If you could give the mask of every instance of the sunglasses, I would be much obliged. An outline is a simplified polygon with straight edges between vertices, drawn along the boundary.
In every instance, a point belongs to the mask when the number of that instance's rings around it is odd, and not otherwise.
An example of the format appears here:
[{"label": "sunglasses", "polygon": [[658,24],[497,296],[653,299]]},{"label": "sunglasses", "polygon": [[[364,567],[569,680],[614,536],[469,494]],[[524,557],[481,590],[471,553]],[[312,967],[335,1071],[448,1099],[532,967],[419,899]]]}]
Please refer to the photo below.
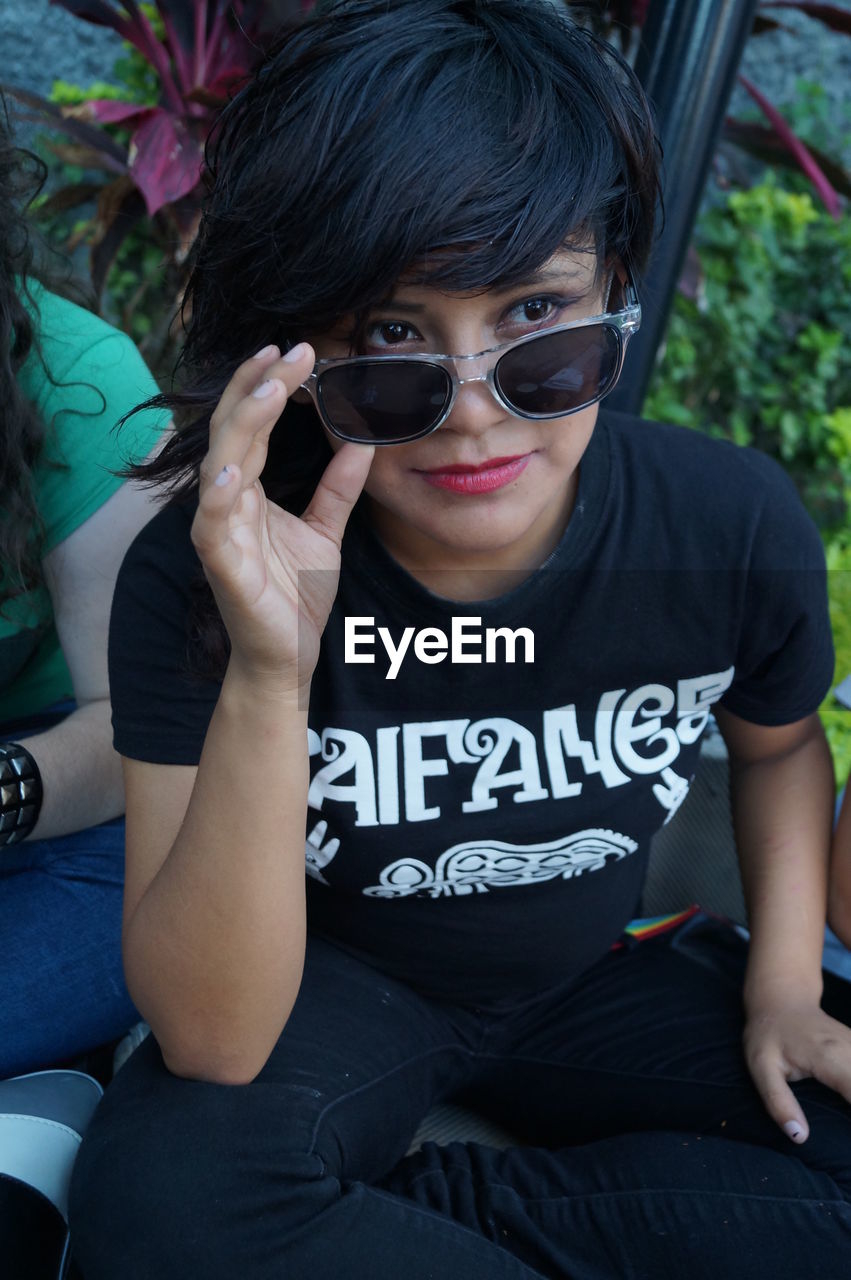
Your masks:
[{"label": "sunglasses", "polygon": [[628,339],[640,328],[641,308],[630,276],[622,285],[624,308],[546,329],[472,355],[454,356],[429,354],[343,357],[318,360],[303,387],[311,397],[322,422],[333,435],[344,441],[382,445],[402,444],[424,437],[439,428],[449,417],[460,386],[473,382],[485,382],[499,405],[522,419],[543,420],[571,415],[603,399],[616,385],[623,365]]}]

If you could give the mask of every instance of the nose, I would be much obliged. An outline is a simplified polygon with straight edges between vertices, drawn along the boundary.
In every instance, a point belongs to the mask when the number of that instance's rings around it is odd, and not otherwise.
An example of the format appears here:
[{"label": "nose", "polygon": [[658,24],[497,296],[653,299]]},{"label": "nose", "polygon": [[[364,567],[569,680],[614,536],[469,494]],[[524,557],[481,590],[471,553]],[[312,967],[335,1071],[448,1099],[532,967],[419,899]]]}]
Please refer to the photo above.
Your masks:
[{"label": "nose", "polygon": [[507,413],[494,395],[487,381],[487,367],[485,361],[476,361],[466,367],[460,360],[456,367],[459,377],[457,393],[451,413],[440,430],[453,430],[467,434],[479,435],[504,418]]}]

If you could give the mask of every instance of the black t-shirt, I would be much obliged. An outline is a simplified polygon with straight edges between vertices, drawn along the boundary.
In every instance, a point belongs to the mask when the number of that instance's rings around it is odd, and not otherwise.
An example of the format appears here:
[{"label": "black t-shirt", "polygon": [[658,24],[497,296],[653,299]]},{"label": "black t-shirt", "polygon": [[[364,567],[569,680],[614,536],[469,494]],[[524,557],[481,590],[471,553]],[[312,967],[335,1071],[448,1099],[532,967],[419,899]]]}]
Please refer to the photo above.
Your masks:
[{"label": "black t-shirt", "polygon": [[[766,457],[691,432],[602,412],[581,466],[577,502],[562,541],[543,566],[514,590],[497,598],[462,605],[429,592],[392,560],[357,510],[347,529],[338,595],[327,626],[312,686],[308,739],[311,768],[306,844],[309,926],[370,962],[437,997],[494,1008],[583,971],[608,948],[637,910],[651,836],[683,801],[696,766],[700,738],[714,701],[749,721],[769,726],[793,722],[816,710],[832,679],[833,663],[821,542],[784,472]],[[138,537],[125,560],[115,596],[110,651],[116,749],[125,756],[162,763],[198,762],[219,686],[188,668],[190,596],[200,568],[189,538],[192,510],[174,505],[161,512]],[[250,761],[233,796],[251,822]],[[390,657],[379,629],[397,651],[409,628],[408,647],[390,679]]]}]

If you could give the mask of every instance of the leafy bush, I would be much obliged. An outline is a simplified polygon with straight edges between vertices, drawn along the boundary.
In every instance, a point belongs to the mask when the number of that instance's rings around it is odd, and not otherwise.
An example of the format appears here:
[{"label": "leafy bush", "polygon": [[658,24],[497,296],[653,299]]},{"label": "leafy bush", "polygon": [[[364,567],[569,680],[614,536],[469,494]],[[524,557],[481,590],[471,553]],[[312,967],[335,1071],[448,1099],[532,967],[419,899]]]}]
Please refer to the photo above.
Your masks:
[{"label": "leafy bush", "polygon": [[[827,552],[832,627],[837,657],[836,670],[836,684],[851,674],[851,536],[847,534],[832,543]],[[838,784],[842,786],[851,776],[851,710],[844,707],[830,694],[821,708],[821,716],[832,751]]]},{"label": "leafy bush", "polygon": [[[851,673],[851,534],[848,529],[851,482],[851,218],[834,219],[814,204],[809,192],[781,189],[772,173],[752,189],[730,193],[722,204],[707,209],[699,220],[695,239],[702,279],[695,298],[678,295],[644,410],[647,417],[681,423],[759,449],[777,458],[791,474],[827,541],[832,619],[837,653],[837,680]],[[840,780],[851,772],[851,714],[829,696],[821,710]]]},{"label": "leafy bush", "polygon": [[815,205],[809,193],[781,189],[771,173],[751,190],[732,192],[723,204],[706,210],[698,224],[695,242],[703,275],[695,298],[677,297],[663,351],[644,407],[647,416],[678,422],[745,444],[751,444],[779,459],[796,481],[809,510],[826,534],[845,526],[851,494],[851,246],[851,219],[835,220]]},{"label": "leafy bush", "polygon": [[[257,0],[53,0],[81,20],[113,29],[121,39],[111,84],[101,81],[86,88],[57,81],[49,102],[20,87],[5,86],[20,112],[55,130],[43,143],[60,165],[51,167],[51,194],[39,208],[52,241],[68,252],[87,245],[92,293],[108,318],[133,335],[157,374],[165,376],[177,350],[170,324],[185,286],[187,256],[197,228],[203,187],[203,145],[219,109],[261,59],[268,4]],[[283,13],[301,0],[276,0]]]}]

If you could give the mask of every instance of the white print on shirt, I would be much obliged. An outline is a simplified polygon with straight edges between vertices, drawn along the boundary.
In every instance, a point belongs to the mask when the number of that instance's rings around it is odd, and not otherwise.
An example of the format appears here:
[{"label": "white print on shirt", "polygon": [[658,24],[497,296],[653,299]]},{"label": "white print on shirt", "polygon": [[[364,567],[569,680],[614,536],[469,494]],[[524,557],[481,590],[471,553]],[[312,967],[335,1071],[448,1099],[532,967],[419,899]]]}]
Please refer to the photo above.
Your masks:
[{"label": "white print on shirt", "polygon": [[322,873],[322,869],[328,865],[338,851],[340,844],[339,838],[333,837],[323,846],[323,842],[327,832],[327,823],[321,819],[313,828],[306,838],[306,869],[307,873],[324,884],[328,883]]},{"label": "white print on shirt", "polygon": [[661,774],[662,782],[653,785],[652,790],[655,797],[667,811],[663,825],[667,825],[671,820],[687,796],[693,777],[687,780],[676,774],[672,768],[665,768]]},{"label": "white print on shirt", "polygon": [[[483,640],[482,617],[452,616],[450,636],[439,628],[429,627],[417,630],[412,626],[406,627],[396,645],[388,628],[379,626],[377,633],[391,662],[384,679],[395,680],[413,639],[413,656],[421,663],[431,665],[443,662],[448,657],[451,664],[478,664],[515,663],[518,639],[523,641],[523,663],[533,664],[535,637],[531,628],[485,628]],[[374,616],[346,616],[344,623],[344,663],[349,664],[375,664],[376,658],[372,650],[375,643]],[[498,640],[502,645],[500,657],[497,648]],[[484,658],[481,650],[484,643]]]},{"label": "white print on shirt", "polygon": [[603,868],[609,859],[620,860],[637,849],[636,841],[611,830],[592,828],[549,842],[521,846],[497,840],[478,840],[456,844],[438,857],[434,870],[418,858],[402,858],[390,864],[379,874],[379,885],[366,888],[362,892],[370,897],[393,898],[421,895],[433,898],[487,892],[489,888],[525,885],[559,878],[566,879]]},{"label": "white print on shirt", "polygon": [[[374,744],[354,729],[327,727],[320,733],[308,728],[309,753],[323,761],[311,780],[307,804],[319,812],[328,801],[354,805],[356,827],[366,827],[439,820],[442,807],[428,800],[429,781],[476,766],[467,790],[461,792],[461,813],[492,811],[508,801],[518,804],[577,796],[583,791],[584,779],[597,774],[608,790],[656,774],[651,793],[671,817],[688,792],[689,781],[673,769],[683,747],[694,744],[703,732],[712,706],[732,684],[734,669],[678,681],[673,689],[661,683],[649,683],[630,691],[619,689],[603,692],[588,723],[581,727],[575,703],[544,710],[538,733],[511,719],[495,716],[473,721],[463,718],[386,726],[376,730]],[[665,717],[675,717],[676,724],[662,724]],[[506,766],[510,754],[514,767]]]}]

